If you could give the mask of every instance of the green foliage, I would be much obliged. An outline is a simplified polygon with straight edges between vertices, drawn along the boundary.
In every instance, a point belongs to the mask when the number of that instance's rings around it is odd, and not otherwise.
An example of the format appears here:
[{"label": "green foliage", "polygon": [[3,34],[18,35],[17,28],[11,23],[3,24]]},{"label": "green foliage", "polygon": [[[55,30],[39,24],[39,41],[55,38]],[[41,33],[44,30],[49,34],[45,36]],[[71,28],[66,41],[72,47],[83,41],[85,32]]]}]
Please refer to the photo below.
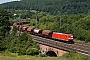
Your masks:
[{"label": "green foliage", "polygon": [[31,21],[30,26],[35,26],[36,24],[36,19],[31,19],[30,23]]},{"label": "green foliage", "polygon": [[5,46],[2,44],[4,43],[3,38],[5,38],[6,34],[8,34],[10,29],[9,25],[10,27],[9,16],[9,15],[7,11],[1,8],[0,9],[0,50],[4,48]]},{"label": "green foliage", "polygon": [[81,18],[77,21],[72,24],[73,28],[73,33],[78,40],[88,41],[89,42],[90,41],[89,38],[90,38],[89,35],[90,31],[89,27],[90,17],[89,19],[90,16],[86,16],[82,18]]},{"label": "green foliage", "polygon": [[5,43],[7,42],[9,43],[5,44],[5,45],[8,51],[12,52],[13,53],[18,53],[20,55],[34,55],[39,54],[39,47],[35,41],[33,41],[31,35],[26,33],[26,32],[23,33],[19,36],[10,35],[6,37],[8,38],[5,38]]},{"label": "green foliage", "polygon": [[87,60],[89,59],[84,56],[80,54],[76,53],[72,51],[62,56],[64,57],[68,60]]},{"label": "green foliage", "polygon": [[4,34],[10,30],[9,25],[10,27],[9,17],[8,12],[5,10],[1,8],[0,9],[0,34],[1,32],[0,37],[1,35],[4,36],[6,35]]},{"label": "green foliage", "polygon": [[34,47],[35,48],[32,47],[30,47],[26,50],[27,54],[28,55],[32,55],[39,54],[39,50],[38,49]]},{"label": "green foliage", "polygon": [[1,54],[5,56],[3,57],[7,56],[16,57],[18,57],[18,53],[12,53],[6,50],[6,51]]},{"label": "green foliage", "polygon": [[9,19],[9,15],[7,11],[1,8],[0,9],[0,26],[6,26],[6,27],[10,25]]},{"label": "green foliage", "polygon": [[59,31],[58,27],[59,29],[59,25],[57,17],[51,15],[47,15],[42,17],[39,19],[39,28],[49,30],[55,31]]},{"label": "green foliage", "polygon": [[[64,14],[66,13],[71,14],[75,14],[84,13],[82,14],[90,13],[90,7],[89,9],[90,3],[89,5],[90,0],[82,0],[84,1],[78,0],[79,1],[75,0],[67,0],[69,1],[63,0],[43,0],[45,1],[40,0],[36,1],[38,0],[20,0],[22,1],[10,2],[12,3],[1,4],[0,6],[4,7],[5,9],[9,9],[22,10],[32,10],[43,11],[48,12],[52,14],[58,14],[58,10],[59,11]],[[27,16],[29,15],[24,15],[24,14],[23,12],[22,18],[25,18]]]},{"label": "green foliage", "polygon": [[20,18],[24,19],[28,18],[32,18],[30,17],[35,13],[33,12],[32,12],[28,10],[29,11],[20,11],[21,15]]},{"label": "green foliage", "polygon": [[[24,19],[26,20],[30,20],[32,16],[32,15],[36,14],[30,10],[6,10],[8,11],[10,16],[8,17],[12,18],[10,20],[13,25],[14,22],[18,22],[16,21]],[[15,14],[17,15],[14,15]]]},{"label": "green foliage", "polygon": [[12,33],[12,35],[16,35],[17,29],[14,25],[13,27],[11,35]]},{"label": "green foliage", "polygon": [[40,53],[39,56],[42,57],[47,57],[47,55],[45,54]]}]

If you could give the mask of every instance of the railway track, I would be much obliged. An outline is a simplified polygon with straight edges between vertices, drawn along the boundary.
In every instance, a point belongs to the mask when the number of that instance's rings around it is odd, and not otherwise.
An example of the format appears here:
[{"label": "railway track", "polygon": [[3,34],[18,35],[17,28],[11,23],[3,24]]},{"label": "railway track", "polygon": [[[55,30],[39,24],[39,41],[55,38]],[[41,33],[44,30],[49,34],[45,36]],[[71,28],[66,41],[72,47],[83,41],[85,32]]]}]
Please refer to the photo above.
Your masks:
[{"label": "railway track", "polygon": [[69,44],[61,42],[60,42],[50,39],[45,38],[32,35],[33,39],[37,41],[38,43],[43,44],[54,47],[60,49],[67,51],[74,51],[78,53],[82,54],[88,57],[90,57],[90,45],[89,44],[85,44],[76,42],[73,44]]}]

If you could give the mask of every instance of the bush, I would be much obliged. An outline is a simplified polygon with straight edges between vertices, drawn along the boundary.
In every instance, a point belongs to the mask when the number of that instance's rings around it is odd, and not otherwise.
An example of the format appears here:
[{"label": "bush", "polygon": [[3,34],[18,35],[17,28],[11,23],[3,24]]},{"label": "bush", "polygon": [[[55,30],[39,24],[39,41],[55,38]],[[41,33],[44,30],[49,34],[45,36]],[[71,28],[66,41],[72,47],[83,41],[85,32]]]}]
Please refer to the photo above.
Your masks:
[{"label": "bush", "polygon": [[2,53],[2,55],[7,56],[17,57],[18,55],[18,53],[12,53],[6,50],[6,51]]},{"label": "bush", "polygon": [[69,60],[87,60],[89,59],[80,54],[76,53],[73,51],[72,51],[62,56]]},{"label": "bush", "polygon": [[37,44],[34,40],[33,42],[31,35],[26,33],[25,31],[24,33],[23,33],[19,36],[8,36],[5,41],[6,41],[7,45],[6,46],[8,51],[12,52],[13,53],[18,53],[20,55],[27,55],[25,54],[30,55],[34,55],[39,54],[39,49]]},{"label": "bush", "polygon": [[28,48],[26,51],[27,55],[35,55],[39,54],[39,50],[36,48]]},{"label": "bush", "polygon": [[47,57],[47,55],[45,54],[40,53],[39,56],[42,57]]}]

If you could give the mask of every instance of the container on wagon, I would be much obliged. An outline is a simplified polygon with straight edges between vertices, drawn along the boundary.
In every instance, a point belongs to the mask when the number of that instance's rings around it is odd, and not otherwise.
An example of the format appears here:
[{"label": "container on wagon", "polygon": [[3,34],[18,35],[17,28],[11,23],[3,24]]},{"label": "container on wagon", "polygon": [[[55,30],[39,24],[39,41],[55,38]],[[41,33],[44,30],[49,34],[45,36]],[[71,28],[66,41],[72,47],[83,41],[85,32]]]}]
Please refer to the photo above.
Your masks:
[{"label": "container on wagon", "polygon": [[21,30],[23,31],[27,31],[27,28],[29,27],[23,26]]},{"label": "container on wagon", "polygon": [[27,27],[27,32],[32,34],[34,29],[35,28],[30,27],[28,29]]},{"label": "container on wagon", "polygon": [[43,36],[46,37],[51,38],[52,36],[52,34],[53,32],[49,30],[43,30],[42,33]]}]

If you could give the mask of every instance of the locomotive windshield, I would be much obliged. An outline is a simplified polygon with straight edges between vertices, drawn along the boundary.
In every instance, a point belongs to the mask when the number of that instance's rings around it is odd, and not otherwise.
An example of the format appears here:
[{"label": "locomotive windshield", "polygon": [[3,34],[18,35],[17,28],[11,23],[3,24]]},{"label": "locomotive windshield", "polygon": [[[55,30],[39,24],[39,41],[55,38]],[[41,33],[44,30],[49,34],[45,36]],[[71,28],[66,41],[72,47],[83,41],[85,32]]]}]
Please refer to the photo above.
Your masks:
[{"label": "locomotive windshield", "polygon": [[71,34],[67,37],[72,38],[73,38],[73,35]]}]

